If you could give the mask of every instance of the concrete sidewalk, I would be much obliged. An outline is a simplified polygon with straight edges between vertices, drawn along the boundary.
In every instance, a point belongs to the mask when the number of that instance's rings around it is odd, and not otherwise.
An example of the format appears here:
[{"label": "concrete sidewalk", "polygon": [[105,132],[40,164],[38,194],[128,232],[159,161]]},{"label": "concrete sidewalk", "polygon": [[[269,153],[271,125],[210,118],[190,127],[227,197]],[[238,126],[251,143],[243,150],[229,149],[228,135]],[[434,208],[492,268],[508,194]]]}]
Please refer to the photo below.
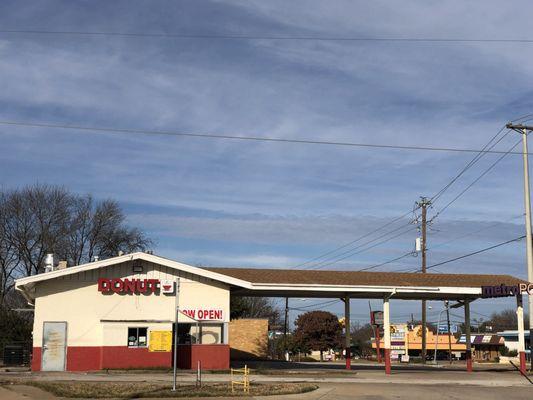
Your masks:
[{"label": "concrete sidewalk", "polygon": [[[517,372],[508,370],[498,371],[476,371],[470,374],[460,371],[447,370],[421,371],[411,371],[407,370],[395,371],[388,376],[379,371],[370,370],[338,372],[318,371],[288,371],[277,374],[270,374],[252,373],[251,378],[252,382],[301,382],[334,383],[338,384],[350,383],[384,384],[407,385],[458,385],[488,387],[519,387],[533,386]],[[139,373],[120,373],[115,371],[111,373],[100,372],[90,373],[68,373],[64,372],[50,373],[0,373],[0,380],[13,379],[19,381],[30,380],[53,381],[96,381],[119,382],[137,381],[156,382],[172,382],[172,374],[151,372]],[[230,374],[207,373],[202,376],[204,382],[230,382]],[[195,382],[195,375],[191,373],[178,373],[178,382]]]}]

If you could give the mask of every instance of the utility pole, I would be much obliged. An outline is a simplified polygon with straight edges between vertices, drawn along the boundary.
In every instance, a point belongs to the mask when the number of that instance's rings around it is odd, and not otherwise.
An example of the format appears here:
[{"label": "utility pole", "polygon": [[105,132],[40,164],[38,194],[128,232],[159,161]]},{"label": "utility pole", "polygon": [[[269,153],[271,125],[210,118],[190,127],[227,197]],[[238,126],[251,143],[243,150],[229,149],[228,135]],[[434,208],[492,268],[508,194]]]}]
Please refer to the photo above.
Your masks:
[{"label": "utility pole", "polygon": [[[523,152],[524,186],[525,226],[526,224],[526,249],[527,263],[528,281],[533,283],[533,244],[532,239],[531,216],[530,186],[529,181],[528,153],[527,134],[533,130],[533,126],[529,126],[521,124],[516,124],[508,123],[506,127],[515,131],[522,135]],[[527,296],[528,299],[530,350],[533,351],[533,296]],[[533,357],[531,357],[531,368],[533,371]]]},{"label": "utility pole", "polygon": [[445,303],[447,318],[447,324],[448,338],[449,362],[451,365],[452,363],[452,354],[451,335],[450,315],[449,308],[449,301],[447,300],[446,299]]},{"label": "utility pole", "polygon": [[[419,202],[416,203],[421,209],[421,258],[422,262],[421,271],[422,273],[426,273],[426,261],[427,239],[427,208],[431,205],[431,201],[425,197],[421,197]],[[426,363],[427,345],[427,332],[426,300],[422,300],[422,347],[421,351],[422,363]]]},{"label": "utility pole", "polygon": [[287,343],[288,323],[288,316],[289,310],[288,297],[286,297],[285,299],[285,303],[284,324],[284,329],[283,336],[284,342],[283,340],[284,357],[287,362],[288,360]]},{"label": "utility pole", "polygon": [[288,313],[289,309],[288,304],[288,297],[286,297],[285,301],[285,305],[284,324],[284,335],[285,345],[286,347],[286,343],[288,328]]}]

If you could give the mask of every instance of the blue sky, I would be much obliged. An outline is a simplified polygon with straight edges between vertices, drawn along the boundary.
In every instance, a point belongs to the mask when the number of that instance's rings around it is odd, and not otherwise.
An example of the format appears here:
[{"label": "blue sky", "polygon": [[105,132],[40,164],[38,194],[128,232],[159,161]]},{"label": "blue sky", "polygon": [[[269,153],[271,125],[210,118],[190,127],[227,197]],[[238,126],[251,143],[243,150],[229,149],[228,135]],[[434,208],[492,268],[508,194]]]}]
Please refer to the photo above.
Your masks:
[{"label": "blue sky", "polygon": [[[194,39],[58,35],[0,34],[0,119],[120,128],[410,145],[481,148],[508,120],[533,112],[531,43],[440,43]],[[420,195],[430,196],[443,187],[473,156],[468,154],[366,149],[82,132],[70,130],[1,126],[0,183],[5,189],[38,182],[64,185],[72,191],[120,201],[131,223],[144,229],[157,241],[156,253],[194,265],[265,267],[292,267],[352,240],[410,209]],[[527,1],[500,2],[494,1],[404,1],[401,8],[391,1],[91,1],[46,1],[24,2],[4,0],[0,5],[1,29],[223,35],[474,38],[497,39],[524,38],[533,6]],[[521,157],[509,156],[433,222],[429,237],[429,264],[437,263],[523,234]],[[523,241],[438,268],[442,272],[505,273],[525,277]],[[413,249],[416,230],[387,243],[325,268],[358,269],[392,259]],[[458,181],[429,212],[431,217],[499,156],[488,155]],[[485,314],[508,307],[510,301],[483,301],[473,309]],[[409,257],[380,269],[390,271],[419,265],[420,258]],[[419,306],[407,303],[392,303],[398,315],[417,313]],[[497,146],[506,151],[518,138],[512,133]],[[354,302],[354,313],[366,315],[367,303]],[[482,229],[477,233],[440,247],[434,246]],[[340,313],[340,304],[329,308]]]}]

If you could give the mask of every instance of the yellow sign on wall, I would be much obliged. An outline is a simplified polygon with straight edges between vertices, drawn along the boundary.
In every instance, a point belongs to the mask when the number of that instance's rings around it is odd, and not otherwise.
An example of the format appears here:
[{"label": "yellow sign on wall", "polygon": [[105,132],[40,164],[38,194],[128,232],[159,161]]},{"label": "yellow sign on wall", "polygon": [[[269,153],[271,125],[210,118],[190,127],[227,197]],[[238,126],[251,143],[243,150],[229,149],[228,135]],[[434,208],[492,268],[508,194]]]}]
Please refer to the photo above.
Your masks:
[{"label": "yellow sign on wall", "polygon": [[150,331],[149,350],[151,352],[170,352],[172,348],[172,331]]}]

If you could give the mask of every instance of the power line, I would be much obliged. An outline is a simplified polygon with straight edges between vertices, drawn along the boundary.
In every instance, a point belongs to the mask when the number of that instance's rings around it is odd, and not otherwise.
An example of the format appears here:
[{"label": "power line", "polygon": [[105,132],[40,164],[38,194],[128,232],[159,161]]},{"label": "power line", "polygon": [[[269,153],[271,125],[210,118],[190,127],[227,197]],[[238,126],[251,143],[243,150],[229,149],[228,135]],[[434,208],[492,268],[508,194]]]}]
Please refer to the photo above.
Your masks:
[{"label": "power line", "polygon": [[503,154],[493,163],[480,175],[449,202],[437,212],[434,218],[441,214],[450,206],[456,201],[463,195],[474,185],[480,180],[489,172],[500,162],[509,154],[510,154],[515,147],[521,142],[521,139],[515,143],[508,151]]},{"label": "power line", "polygon": [[[509,133],[508,132],[497,140],[495,143],[491,144],[504,130],[506,127],[504,124],[500,129],[487,143],[477,155],[445,186],[431,198],[432,202],[436,201],[445,191],[449,188],[470,168],[476,163],[485,155],[487,154],[487,148],[490,150],[503,140]],[[410,255],[414,255],[412,251],[403,255],[379,264],[366,268],[360,270],[358,271],[363,271],[376,268],[404,258]],[[533,114],[528,114],[513,120],[514,121],[522,120],[533,115]],[[476,232],[476,233],[485,229],[487,229],[490,227],[486,227]],[[457,238],[446,243],[449,243],[459,239]],[[462,236],[463,237],[469,236],[469,234]],[[438,245],[433,247],[440,246]],[[496,225],[500,223],[494,224]]]},{"label": "power line", "polygon": [[[464,153],[478,153],[483,150],[468,148],[438,147],[406,145],[407,146],[351,142],[331,141],[325,141],[306,139],[292,139],[273,137],[247,136],[201,133],[192,133],[172,131],[138,129],[95,127],[75,125],[70,125],[47,123],[38,123],[18,121],[11,121],[1,120],[0,125],[19,126],[38,128],[49,128],[96,132],[102,132],[116,134],[134,134],[187,137],[251,141],[303,144],[336,146],[401,150],[409,150]],[[498,154],[510,154],[523,155],[523,152],[507,152],[494,150],[490,150],[485,153]],[[527,154],[533,155],[532,152]]]},{"label": "power line", "polygon": [[323,258],[347,247],[358,242],[363,239],[373,234],[378,232],[387,227],[402,219],[411,214],[411,211],[408,212],[400,216],[395,218],[388,222],[369,232],[360,236],[354,240],[351,241],[332,250],[322,254],[307,261],[299,264],[294,267],[297,268],[303,266],[312,262]]},{"label": "power line", "polygon": [[[313,261],[321,259],[351,245],[383,229],[404,218],[410,214],[415,212],[417,208],[416,207],[412,210],[392,220],[372,231],[359,237],[356,239],[343,245],[316,257],[304,263],[297,265],[296,268],[303,265],[311,263]],[[402,228],[405,224],[387,233],[362,244],[342,253],[336,255],[327,259],[314,264],[315,265],[310,267],[312,268],[321,264],[327,261],[337,258],[355,250],[363,246],[379,239],[387,236],[393,233]],[[396,260],[391,260],[384,263],[387,264]],[[384,241],[379,244],[387,242],[388,241]],[[402,258],[406,256],[405,255],[400,257]],[[374,268],[375,266],[370,267]]]},{"label": "power line", "polygon": [[439,243],[433,246],[429,249],[428,250],[430,251],[436,248],[441,247],[458,240],[478,233],[483,231],[494,227],[504,223],[507,223],[513,220],[524,216],[523,212],[522,214],[518,215],[516,215],[504,221],[500,221],[472,232],[470,232],[455,238],[445,242]]},{"label": "power line", "polygon": [[[503,126],[489,141],[475,157],[456,175],[453,179],[431,198],[431,202],[435,203],[442,194],[454,184],[463,174],[480,160],[483,156],[487,154],[486,151],[487,147],[502,133],[506,126]],[[493,148],[511,132],[507,131],[505,135],[504,135],[489,148],[490,151]]]},{"label": "power line", "polygon": [[[501,134],[503,130],[507,128],[507,125],[503,125],[500,129],[479,152],[453,179],[431,198],[433,203],[454,183],[470,168],[475,164],[485,155],[491,152],[493,148],[503,140],[511,132],[508,131],[494,143],[490,144]],[[530,113],[517,118],[511,121],[513,122],[520,121],[524,122],[530,120],[533,113]],[[493,166],[489,167],[489,171],[496,164],[497,164],[502,160],[497,160]],[[511,153],[516,145],[507,152],[507,154]],[[502,159],[505,157],[506,153],[503,154]],[[463,194],[461,193],[458,197],[459,197]],[[469,189],[469,186],[465,191]],[[478,180],[482,178],[480,177]],[[476,183],[474,182],[472,185]]]},{"label": "power line", "polygon": [[[154,135],[177,136],[241,140],[274,142],[289,143],[329,145],[393,149],[414,150],[442,151],[463,152],[473,152],[478,153],[474,159],[464,168],[469,168],[474,160],[478,160],[480,155],[489,153],[502,154],[502,156],[494,163],[479,177],[437,213],[439,215],[461,196],[487,173],[508,154],[523,154],[520,152],[512,152],[518,143],[514,145],[511,149],[505,152],[491,150],[494,146],[487,150],[487,145],[481,150],[435,147],[405,146],[370,144],[343,142],[322,141],[290,139],[266,137],[222,135],[189,133],[166,131],[131,129],[107,128],[41,123],[32,123],[17,121],[0,121],[0,124],[5,125],[22,126],[40,128],[52,128],[76,130],[113,133],[125,134],[123,133]],[[313,261],[321,259],[328,255],[332,254],[378,231],[403,218],[411,212],[408,212],[377,229],[357,239],[313,259],[298,265],[300,266],[308,264]],[[343,260],[351,256],[360,253],[358,252],[337,260],[333,263]],[[394,237],[363,250],[365,251],[378,245],[394,238]],[[450,182],[453,183],[464,171]],[[442,189],[436,196],[440,196],[443,192]],[[319,266],[325,262],[323,261],[313,267]],[[451,185],[449,184],[444,187],[444,191]],[[500,131],[489,143],[496,138]],[[336,255],[333,259],[341,255]],[[349,250],[351,253],[354,249]]]},{"label": "power line", "polygon": [[291,309],[302,309],[314,307],[319,306],[323,306],[332,304],[340,302],[342,300],[337,299],[333,299],[335,300],[329,300],[324,302],[314,303],[316,304],[305,305],[300,307],[290,308]]},{"label": "power line", "polygon": [[371,269],[377,268],[391,263],[407,257],[410,256],[416,255],[418,253],[411,251],[393,259],[383,262],[379,264],[373,265],[372,266],[357,270],[359,271],[357,272],[367,271]]},{"label": "power line", "polygon": [[[432,195],[431,200],[434,204],[438,198],[470,168],[475,164],[485,155],[491,150],[507,136],[511,132],[508,131],[492,145],[490,144],[508,127],[504,124],[500,129],[487,143],[480,151],[453,179],[438,192],[433,196]],[[511,120],[512,122],[523,121],[523,120],[527,121],[529,117],[533,116],[533,112],[522,116],[515,119]]]},{"label": "power line", "polygon": [[[508,135],[508,132],[491,145],[491,144],[502,132],[506,126],[503,126],[489,141],[477,155],[446,185],[431,198],[435,201],[470,168],[486,154],[490,151]],[[474,185],[496,166],[506,155],[511,153],[512,151],[521,141],[517,141],[508,151],[504,153],[479,176],[441,209],[432,219],[433,220],[443,212],[456,201]],[[499,221],[498,223],[471,233],[459,237],[444,243],[436,245],[433,248],[441,246],[452,242],[461,238],[466,237],[497,225],[501,223]],[[524,120],[533,114],[527,114],[512,121]],[[466,257],[465,255],[458,258],[446,262],[449,262]],[[429,266],[433,268],[443,264],[442,263]],[[489,250],[495,247],[491,247],[484,250],[483,251]],[[398,271],[411,271],[410,269]],[[513,219],[517,218],[517,216],[510,218]],[[419,272],[419,270],[414,270],[414,272]],[[470,255],[478,254],[476,252]]]},{"label": "power line", "polygon": [[361,250],[357,250],[367,244],[369,244],[381,238],[388,236],[392,233],[396,232],[405,226],[401,226],[394,230],[367,242],[362,245],[355,248],[347,251],[338,255],[337,256],[319,263],[310,267],[310,270],[314,268],[319,269],[329,265],[332,265],[351,257],[369,250],[388,242],[409,232],[417,228],[415,227],[411,227],[408,229],[402,231],[396,235],[393,236],[378,242]]},{"label": "power line", "polygon": [[471,310],[471,313],[476,314],[489,319],[489,320],[493,318],[492,317],[485,314],[484,314]]},{"label": "power line", "polygon": [[[365,246],[378,240],[386,237],[393,233],[394,233],[403,228],[407,225],[410,223],[404,224],[392,230],[365,242],[336,255],[325,259],[325,260],[318,262],[313,265],[306,267],[308,268],[312,268],[316,267],[320,265],[336,259],[359,249]],[[381,243],[384,243],[389,240],[386,240]],[[369,234],[363,236],[369,236]],[[342,246],[345,247],[347,246]]]},{"label": "power line", "polygon": [[[470,253],[457,257],[441,262],[428,266],[427,269],[433,268],[442,265],[459,260],[465,258],[485,252],[501,246],[521,240],[526,237],[523,234],[522,236],[491,246],[474,252]],[[415,271],[418,272],[419,270]]]},{"label": "power line", "polygon": [[[469,169],[478,162],[481,158],[487,154],[498,144],[506,137],[509,135],[510,131],[508,131],[501,137],[497,141],[495,141],[497,137],[507,128],[507,125],[503,125],[499,130],[487,143],[473,159],[469,161],[458,174],[446,185],[430,199],[434,204],[442,194],[448,189]],[[533,113],[530,113],[511,120],[513,122],[520,121],[524,122],[530,120]],[[501,160],[499,160],[494,164],[496,164]],[[434,218],[438,217],[436,215]],[[492,143],[494,141],[496,142]]]},{"label": "power line", "polygon": [[55,31],[45,30],[5,30],[0,30],[0,34],[52,35],[73,36],[86,36],[105,37],[110,36],[130,38],[140,37],[155,38],[200,39],[231,40],[272,40],[295,41],[333,41],[356,42],[383,42],[442,43],[520,43],[526,44],[533,43],[533,39],[523,38],[446,38],[424,37],[360,37],[338,36],[307,36],[257,35],[245,34],[247,35],[231,34],[207,34],[140,32],[84,31],[75,31],[59,30]]},{"label": "power line", "polygon": [[[455,241],[472,235],[491,228],[506,222],[510,221],[519,217],[523,216],[523,214],[519,215],[516,215],[505,221],[496,223],[472,232],[466,234],[458,237],[449,241],[437,244],[429,249],[427,250],[429,251],[435,248],[440,247]],[[358,272],[365,271],[377,268],[383,266],[410,256],[416,255],[416,252],[410,251],[398,257],[388,260],[384,262],[367,267],[357,270]],[[388,240],[380,242],[379,244],[382,244],[396,237],[391,238]],[[349,255],[351,256],[360,253],[357,252]],[[403,232],[398,236],[409,231],[409,230]],[[323,262],[316,265],[315,267],[319,265],[325,263]],[[387,235],[394,232],[394,231],[387,233]],[[435,264],[432,268],[436,267]],[[368,250],[366,249],[360,252]],[[408,268],[409,271],[412,268]],[[378,239],[377,237],[374,241]],[[404,270],[398,271],[400,272]],[[337,261],[333,262],[336,263]]]}]

